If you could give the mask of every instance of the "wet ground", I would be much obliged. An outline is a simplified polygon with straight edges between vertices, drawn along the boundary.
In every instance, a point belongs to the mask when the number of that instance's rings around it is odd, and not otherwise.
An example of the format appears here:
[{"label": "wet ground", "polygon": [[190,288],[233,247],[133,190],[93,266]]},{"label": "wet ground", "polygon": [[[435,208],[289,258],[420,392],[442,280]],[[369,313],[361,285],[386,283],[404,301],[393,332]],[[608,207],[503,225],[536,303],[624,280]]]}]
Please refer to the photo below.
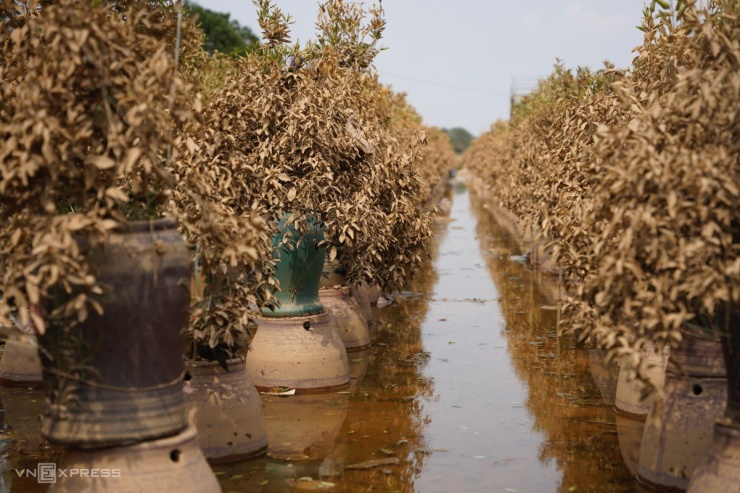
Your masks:
[{"label": "wet ground", "polygon": [[[513,242],[462,184],[457,185],[449,218],[439,219],[430,261],[409,288],[386,307],[375,309],[374,346],[367,351],[349,354],[353,380],[350,390],[330,395],[286,397],[263,396],[270,446],[268,457],[226,465],[213,466],[224,492],[277,492],[324,489],[335,492],[635,492],[633,477],[623,461],[613,407],[602,398],[589,370],[589,353],[569,337],[557,337],[554,280],[544,278],[524,263]],[[0,491],[39,491],[38,486],[13,482],[13,467],[28,467],[55,454],[53,450],[41,450],[33,437],[34,410],[40,398],[36,389],[0,389],[5,416],[4,473]],[[634,443],[621,443],[624,450],[634,450]]]}]

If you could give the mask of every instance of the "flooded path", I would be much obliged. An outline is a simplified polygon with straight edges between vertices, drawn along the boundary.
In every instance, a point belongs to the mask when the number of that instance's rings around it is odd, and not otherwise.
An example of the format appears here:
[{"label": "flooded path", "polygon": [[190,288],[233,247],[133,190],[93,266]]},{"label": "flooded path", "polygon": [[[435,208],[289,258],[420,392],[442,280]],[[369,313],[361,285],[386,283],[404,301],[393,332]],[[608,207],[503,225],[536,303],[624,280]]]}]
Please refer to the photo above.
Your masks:
[{"label": "flooded path", "polygon": [[[412,286],[387,306],[375,310],[374,344],[371,349],[349,355],[353,383],[348,391],[331,394],[285,397],[263,396],[269,443],[268,457],[213,467],[224,492],[281,492],[298,491],[440,493],[467,491],[484,492],[635,492],[632,475],[623,462],[613,408],[602,399],[589,371],[588,350],[578,347],[573,338],[556,336],[556,312],[552,305],[552,283],[548,284],[521,261],[513,241],[461,184],[457,185],[449,218],[439,219],[430,261],[418,274]],[[19,449],[7,418],[12,418],[22,399],[36,406],[42,397],[33,390],[0,389],[6,420],[4,467],[0,491],[45,491],[41,485],[14,482],[12,468],[50,459],[48,454]],[[621,445],[634,452],[634,443]]]}]

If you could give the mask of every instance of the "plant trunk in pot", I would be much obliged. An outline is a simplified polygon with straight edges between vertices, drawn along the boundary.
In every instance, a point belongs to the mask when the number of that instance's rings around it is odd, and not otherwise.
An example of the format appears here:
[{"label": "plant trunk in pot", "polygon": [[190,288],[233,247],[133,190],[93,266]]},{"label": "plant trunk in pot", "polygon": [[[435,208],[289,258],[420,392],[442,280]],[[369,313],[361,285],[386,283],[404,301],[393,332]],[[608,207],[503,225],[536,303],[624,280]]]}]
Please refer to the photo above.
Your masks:
[{"label": "plant trunk in pot", "polygon": [[[296,230],[283,219],[280,224],[278,234],[273,238],[274,254],[277,259],[276,277],[280,282],[280,290],[275,294],[280,303],[275,309],[265,308],[257,321],[258,325],[247,359],[247,371],[258,390],[267,390],[276,387],[295,389],[297,393],[314,392],[345,388],[349,385],[349,371],[346,351],[332,321],[319,298],[319,284],[326,251],[316,246],[323,238],[323,232],[316,225],[308,235],[298,238]],[[288,235],[287,241],[282,241]]]},{"label": "plant trunk in pot", "polygon": [[99,300],[105,312],[101,315],[91,312],[86,321],[68,331],[52,323],[39,339],[44,370],[44,389],[47,403],[42,424],[42,434],[49,442],[83,448],[95,448],[127,445],[174,435],[187,427],[182,381],[184,368],[182,354],[185,343],[183,329],[187,323],[189,304],[190,254],[172,219],[132,222],[126,228],[111,233],[105,247],[92,249],[87,256],[104,291]]},{"label": "plant trunk in pot", "polygon": [[[629,369],[624,361],[620,361],[618,379],[615,397],[615,412],[641,420],[645,419],[652,405],[652,397],[643,401],[641,397],[644,384],[637,379],[629,380]],[[660,387],[664,383],[669,354],[668,346],[660,349],[656,348],[651,342],[647,342],[643,345],[642,356],[649,366],[648,377],[655,386]]]}]

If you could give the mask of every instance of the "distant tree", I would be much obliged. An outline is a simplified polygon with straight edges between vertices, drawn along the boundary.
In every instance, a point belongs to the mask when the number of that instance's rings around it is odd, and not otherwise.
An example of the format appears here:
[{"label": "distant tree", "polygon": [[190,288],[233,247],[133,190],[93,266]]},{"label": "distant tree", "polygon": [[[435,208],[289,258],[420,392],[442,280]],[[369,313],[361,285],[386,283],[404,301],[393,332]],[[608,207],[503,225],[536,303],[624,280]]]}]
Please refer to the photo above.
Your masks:
[{"label": "distant tree", "polygon": [[448,136],[455,153],[460,154],[468,147],[474,138],[472,134],[463,128],[457,127],[450,129],[442,129]]},{"label": "distant tree", "polygon": [[197,23],[205,35],[205,49],[210,53],[217,51],[231,55],[244,55],[248,51],[250,46],[260,41],[249,27],[241,26],[236,20],[230,19],[230,14],[217,12],[206,9],[194,3],[188,3],[187,8],[191,15],[198,15]]}]

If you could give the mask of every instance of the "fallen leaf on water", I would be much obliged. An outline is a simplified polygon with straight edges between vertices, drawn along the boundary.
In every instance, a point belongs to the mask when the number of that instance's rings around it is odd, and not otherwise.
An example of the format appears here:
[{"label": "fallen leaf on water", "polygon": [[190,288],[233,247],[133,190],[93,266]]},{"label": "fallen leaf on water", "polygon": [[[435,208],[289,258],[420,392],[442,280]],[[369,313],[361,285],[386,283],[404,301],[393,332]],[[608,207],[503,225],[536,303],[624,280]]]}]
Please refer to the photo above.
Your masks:
[{"label": "fallen leaf on water", "polygon": [[304,477],[297,479],[288,479],[284,482],[292,489],[303,491],[325,491],[332,488],[336,485],[330,482],[315,480],[309,477]]},{"label": "fallen leaf on water", "polygon": [[400,464],[400,459],[396,458],[389,458],[385,459],[372,460],[350,465],[345,467],[346,470],[365,470],[377,467],[388,465],[395,465]]}]

